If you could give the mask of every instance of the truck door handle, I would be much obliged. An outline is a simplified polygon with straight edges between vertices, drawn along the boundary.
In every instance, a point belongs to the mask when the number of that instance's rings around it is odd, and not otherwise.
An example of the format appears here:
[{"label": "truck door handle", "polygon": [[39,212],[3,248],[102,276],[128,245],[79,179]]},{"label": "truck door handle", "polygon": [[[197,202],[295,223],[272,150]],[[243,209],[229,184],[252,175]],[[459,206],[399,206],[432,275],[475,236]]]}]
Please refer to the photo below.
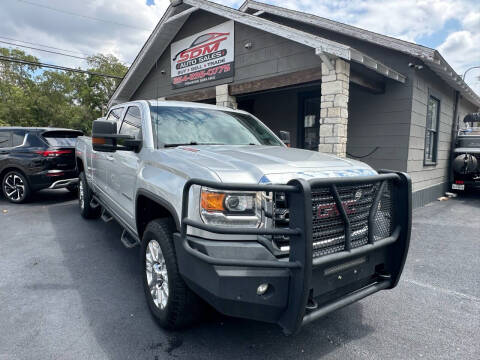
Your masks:
[{"label": "truck door handle", "polygon": [[109,161],[114,161],[114,157],[112,156],[108,156],[107,154],[106,159]]}]

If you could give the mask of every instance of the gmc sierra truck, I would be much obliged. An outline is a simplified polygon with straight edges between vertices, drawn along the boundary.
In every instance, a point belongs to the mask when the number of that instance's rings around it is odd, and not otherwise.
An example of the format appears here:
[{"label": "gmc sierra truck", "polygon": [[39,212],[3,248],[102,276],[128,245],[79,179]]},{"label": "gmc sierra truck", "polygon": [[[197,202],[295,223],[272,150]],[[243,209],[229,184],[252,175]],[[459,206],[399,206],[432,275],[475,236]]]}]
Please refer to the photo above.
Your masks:
[{"label": "gmc sierra truck", "polygon": [[411,229],[411,182],[406,174],[389,171],[375,171],[364,163],[321,153],[288,147],[258,119],[246,112],[204,104],[154,100],[130,102],[112,107],[106,117],[93,122],[92,138],[79,137],[76,148],[76,159],[79,172],[79,206],[82,217],[89,218],[115,219],[124,229],[121,240],[126,247],[140,245],[142,279],[148,306],[161,327],[175,329],[191,324],[206,303],[225,315],[277,323],[287,335],[297,332],[302,325],[381,290],[396,287],[407,256]]}]

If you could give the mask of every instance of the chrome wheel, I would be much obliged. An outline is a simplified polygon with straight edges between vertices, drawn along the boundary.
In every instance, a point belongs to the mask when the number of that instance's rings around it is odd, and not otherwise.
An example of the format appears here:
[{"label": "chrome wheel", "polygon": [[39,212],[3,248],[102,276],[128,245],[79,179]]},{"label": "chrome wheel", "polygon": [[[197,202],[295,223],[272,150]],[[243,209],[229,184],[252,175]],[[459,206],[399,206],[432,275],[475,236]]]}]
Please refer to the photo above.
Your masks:
[{"label": "chrome wheel", "polygon": [[85,206],[84,186],[82,181],[80,181],[79,184],[79,204],[81,209],[83,210]]},{"label": "chrome wheel", "polygon": [[159,244],[156,240],[150,240],[146,249],[146,274],[148,286],[154,303],[159,309],[164,310],[167,304],[169,294],[168,283],[168,274],[164,257]]},{"label": "chrome wheel", "polygon": [[14,173],[11,173],[5,178],[4,183],[4,192],[7,198],[13,201],[20,201],[24,197],[25,193],[25,184],[21,177]]}]

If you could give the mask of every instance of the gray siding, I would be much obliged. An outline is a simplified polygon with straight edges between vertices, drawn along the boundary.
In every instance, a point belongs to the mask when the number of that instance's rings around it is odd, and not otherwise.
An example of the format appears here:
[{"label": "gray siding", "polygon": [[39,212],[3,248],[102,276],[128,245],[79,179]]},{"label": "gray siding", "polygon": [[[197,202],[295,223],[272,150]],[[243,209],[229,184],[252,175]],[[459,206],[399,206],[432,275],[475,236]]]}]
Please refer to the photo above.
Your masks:
[{"label": "gray siding", "polygon": [[[377,59],[407,76],[405,84],[381,78],[357,64],[352,64],[352,69],[373,79],[385,81],[386,91],[382,94],[373,94],[351,84],[350,93],[347,153],[359,157],[369,153],[376,147],[380,148],[371,155],[361,159],[375,168],[386,168],[409,172],[413,180],[414,206],[420,206],[440,195],[447,187],[455,91],[425,66],[420,72],[408,67],[409,62],[419,63],[416,59],[392,50],[330,31],[273,16],[267,16],[272,20],[351,46]],[[139,99],[163,97],[232,82],[239,83],[321,66],[321,62],[312,49],[277,36],[236,23],[235,28],[235,75],[231,78],[175,90],[170,87],[170,47],[159,59],[156,67],[152,69],[131,99]],[[287,91],[256,95],[253,112],[275,131],[291,130],[293,144],[297,143],[298,104],[296,91]],[[433,166],[423,166],[427,103],[430,92],[441,100],[437,163]],[[189,19],[173,41],[181,39],[228,20],[202,11],[196,11]],[[478,109],[463,99],[459,105],[459,119]],[[244,48],[247,41],[253,44],[251,49]]]},{"label": "gray siding", "polygon": [[[407,170],[412,177],[413,185],[413,191],[417,191],[448,182],[448,176],[450,157],[452,124],[453,124],[455,93],[453,89],[447,85],[431,71],[427,67],[416,73],[413,83],[413,93],[411,117],[410,135]],[[428,99],[431,94],[440,100],[440,115],[438,133],[438,146],[437,161],[436,165],[424,165],[424,154],[427,106]],[[471,104],[462,100],[459,104],[459,111],[460,119],[463,119],[464,114],[474,111],[475,107]]]},{"label": "gray siding", "polygon": [[[235,73],[233,78],[222,79],[218,81],[195,85],[182,89],[173,90],[171,86],[170,71],[170,45],[164,54],[159,58],[156,68],[152,69],[139,88],[132,96],[132,100],[162,97],[214,86],[234,81],[238,83],[266,78],[287,73],[321,66],[321,59],[315,55],[314,50],[286,39],[235,22]],[[200,10],[192,15],[172,42],[174,42],[229,20]],[[244,44],[251,41],[253,45],[251,49],[246,49]],[[166,72],[162,75],[162,70]]]},{"label": "gray siding", "polygon": [[[402,171],[407,171],[409,127],[411,108],[411,86],[388,81],[386,85],[386,90],[384,94],[372,94],[351,85],[350,90],[347,150],[347,156],[354,158],[363,157],[358,159],[364,161],[376,169],[388,169]],[[363,158],[377,147],[379,149],[369,156]]]}]

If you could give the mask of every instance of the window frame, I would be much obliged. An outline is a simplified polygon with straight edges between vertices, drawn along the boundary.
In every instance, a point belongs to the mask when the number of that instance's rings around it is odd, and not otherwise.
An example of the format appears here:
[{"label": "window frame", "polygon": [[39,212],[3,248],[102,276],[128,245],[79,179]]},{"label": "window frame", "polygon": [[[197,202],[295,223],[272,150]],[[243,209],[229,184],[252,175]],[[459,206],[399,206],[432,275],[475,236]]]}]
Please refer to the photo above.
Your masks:
[{"label": "window frame", "polygon": [[120,126],[118,130],[118,134],[121,134],[121,131],[125,122],[129,125],[133,127],[137,127],[137,125],[132,123],[128,121],[126,121],[126,117],[130,108],[136,108],[140,114],[139,125],[138,127],[139,131],[136,137],[137,141],[142,139],[142,113],[140,107],[136,105],[130,105],[125,107]]},{"label": "window frame", "polygon": [[5,131],[1,131],[1,133],[9,134],[4,138],[9,138],[9,140],[7,140],[7,146],[0,146],[0,149],[11,149],[13,146],[13,130],[3,130]]},{"label": "window frame", "polygon": [[[424,160],[423,162],[424,166],[436,166],[438,162],[438,151],[439,135],[440,131],[439,127],[440,125],[441,103],[441,97],[437,94],[433,92],[429,89],[427,101],[427,110],[426,117],[424,143]],[[428,118],[429,114],[428,109],[430,100],[437,102],[437,110],[436,119],[432,119],[431,126],[433,123],[435,120],[435,129],[433,130],[428,128]],[[433,142],[432,152],[430,158],[427,158],[427,136],[431,136],[430,141],[434,141]]]},{"label": "window frame", "polygon": [[125,112],[125,106],[123,105],[119,105],[121,106],[114,107],[109,110],[105,118],[105,120],[107,120],[111,113],[117,110],[121,110],[120,114],[119,112],[119,117],[114,120],[108,120],[111,121],[116,121],[117,125],[117,135],[119,132],[120,127],[119,124],[121,125],[123,121],[123,119]]}]

